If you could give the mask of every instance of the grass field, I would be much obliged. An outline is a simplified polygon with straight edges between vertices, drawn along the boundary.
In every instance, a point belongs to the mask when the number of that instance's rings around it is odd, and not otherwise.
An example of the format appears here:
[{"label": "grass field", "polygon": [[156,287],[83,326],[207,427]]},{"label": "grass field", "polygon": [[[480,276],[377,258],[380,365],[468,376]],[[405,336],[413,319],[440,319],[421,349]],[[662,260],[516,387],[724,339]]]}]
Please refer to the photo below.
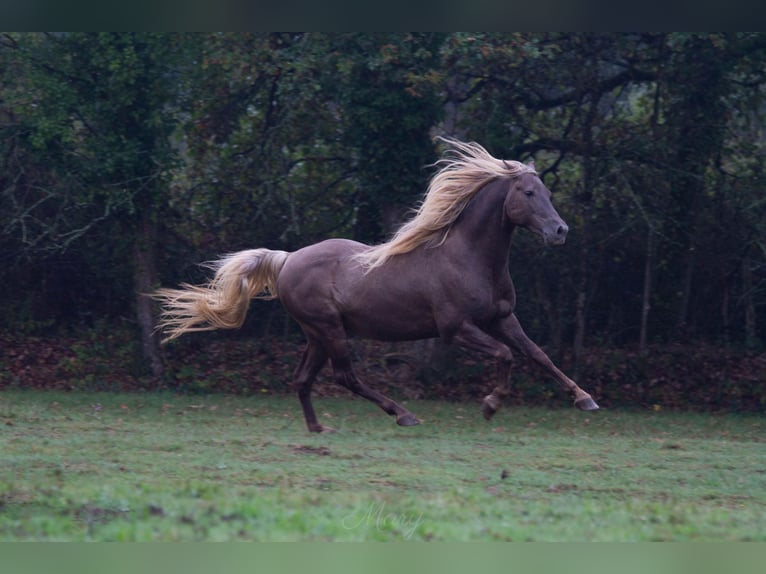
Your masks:
[{"label": "grass field", "polygon": [[720,415],[645,411],[633,412],[603,410],[588,414],[571,409],[505,408],[489,424],[481,417],[479,405],[412,400],[406,404],[425,424],[403,429],[366,401],[339,398],[316,399],[321,421],[339,430],[330,436],[307,433],[296,397],[288,396],[249,397],[7,391],[0,393],[0,540],[96,540],[100,541],[293,540],[329,541],[470,540],[529,541],[766,540],[766,419],[761,415]]}]

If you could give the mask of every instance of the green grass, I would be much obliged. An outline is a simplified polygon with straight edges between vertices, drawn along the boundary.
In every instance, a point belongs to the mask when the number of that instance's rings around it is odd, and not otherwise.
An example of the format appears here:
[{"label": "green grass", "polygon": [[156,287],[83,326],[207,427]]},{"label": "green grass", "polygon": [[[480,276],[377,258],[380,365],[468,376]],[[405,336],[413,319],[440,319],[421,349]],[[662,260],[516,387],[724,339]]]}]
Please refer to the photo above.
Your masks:
[{"label": "green grass", "polygon": [[489,424],[481,418],[479,405],[410,400],[407,405],[425,424],[403,429],[366,401],[337,398],[315,400],[321,421],[339,430],[330,436],[307,433],[296,397],[288,396],[235,397],[229,396],[194,397],[159,394],[60,393],[7,391],[0,394],[0,540],[190,541],[195,540],[489,540],[512,541],[766,540],[766,459],[764,447],[766,420],[760,415],[715,415],[694,413],[602,411],[587,414],[571,409],[505,408]]}]

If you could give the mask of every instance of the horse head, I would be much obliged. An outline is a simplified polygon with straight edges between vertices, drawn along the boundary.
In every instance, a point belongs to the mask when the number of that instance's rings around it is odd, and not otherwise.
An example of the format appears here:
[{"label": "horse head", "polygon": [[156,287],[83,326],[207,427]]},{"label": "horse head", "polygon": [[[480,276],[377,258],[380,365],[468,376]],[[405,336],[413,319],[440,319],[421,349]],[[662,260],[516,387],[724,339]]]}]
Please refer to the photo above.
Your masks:
[{"label": "horse head", "polygon": [[505,216],[511,224],[528,229],[541,236],[546,245],[559,245],[564,243],[569,229],[554,207],[551,201],[551,192],[543,183],[531,166],[529,171],[521,174],[511,180],[510,188],[507,194],[504,206]]}]

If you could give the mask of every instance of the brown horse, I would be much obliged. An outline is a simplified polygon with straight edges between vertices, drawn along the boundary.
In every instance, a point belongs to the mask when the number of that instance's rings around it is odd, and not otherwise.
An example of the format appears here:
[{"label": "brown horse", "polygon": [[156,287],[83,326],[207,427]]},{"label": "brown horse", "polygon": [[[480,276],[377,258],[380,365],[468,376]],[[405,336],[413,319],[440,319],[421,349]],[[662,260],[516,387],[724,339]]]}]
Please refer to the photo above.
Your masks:
[{"label": "brown horse", "polygon": [[341,238],[324,241],[290,253],[259,248],[230,254],[214,264],[215,277],[204,286],[182,285],[183,289],[161,289],[153,295],[165,306],[160,326],[171,340],[186,332],[241,327],[251,298],[278,298],[306,335],[307,345],[294,379],[309,431],[318,432],[333,430],[319,424],[309,396],[315,378],[329,357],[337,383],[375,403],[404,427],[421,422],[405,408],[361,382],[352,368],[347,340],[350,335],[385,341],[413,340],[439,337],[444,341],[493,356],[497,364],[497,386],[483,401],[483,415],[489,420],[510,391],[509,382],[514,350],[532,359],[574,396],[575,405],[585,411],[599,408],[593,399],[554,365],[547,355],[526,336],[514,313],[516,298],[509,270],[509,254],[514,228],[523,227],[541,236],[545,244],[563,244],[569,229],[551,204],[551,195],[531,165],[496,159],[477,144],[444,139],[449,146],[417,212],[388,243],[373,247]]}]

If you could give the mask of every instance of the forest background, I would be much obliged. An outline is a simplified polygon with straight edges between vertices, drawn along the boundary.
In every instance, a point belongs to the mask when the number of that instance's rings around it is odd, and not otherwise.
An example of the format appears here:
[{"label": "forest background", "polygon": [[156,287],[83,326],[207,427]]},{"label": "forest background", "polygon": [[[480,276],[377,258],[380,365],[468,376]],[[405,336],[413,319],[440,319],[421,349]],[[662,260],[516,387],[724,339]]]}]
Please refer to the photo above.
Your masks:
[{"label": "forest background", "polygon": [[[142,292],[207,278],[199,263],[231,251],[262,246],[289,251],[334,236],[372,243],[384,241],[421,198],[440,152],[438,134],[478,142],[499,158],[534,161],[571,231],[566,245],[548,250],[527,233],[517,234],[510,265],[519,296],[518,315],[527,332],[604,405],[763,411],[766,406],[766,138],[766,34],[758,33],[153,33],[3,33],[0,40],[0,387],[257,393],[286,391],[299,354],[302,336],[278,304],[255,302],[245,327],[237,332],[195,334],[163,348],[155,331],[156,310]],[[413,398],[464,398],[483,394],[493,369],[484,359],[428,342],[392,345],[358,344],[355,351],[376,388]],[[514,402],[561,404],[563,394],[519,361]]]}]

